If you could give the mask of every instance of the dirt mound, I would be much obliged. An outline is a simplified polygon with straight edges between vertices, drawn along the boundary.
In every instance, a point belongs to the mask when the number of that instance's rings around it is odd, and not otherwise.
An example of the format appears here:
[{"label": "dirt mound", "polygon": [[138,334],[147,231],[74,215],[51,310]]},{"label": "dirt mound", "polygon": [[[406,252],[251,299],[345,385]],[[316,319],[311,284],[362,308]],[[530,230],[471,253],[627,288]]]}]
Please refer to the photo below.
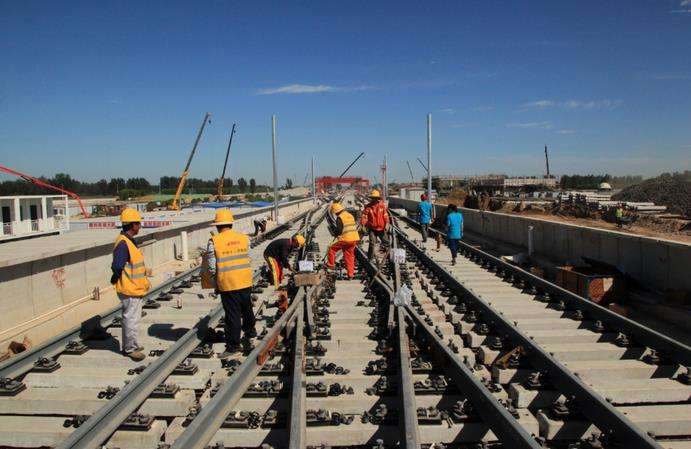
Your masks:
[{"label": "dirt mound", "polygon": [[646,180],[641,183],[626,188],[612,197],[614,200],[621,201],[648,202],[653,201],[655,204],[667,206],[669,212],[691,217],[691,179],[687,171],[685,174],[664,174],[658,177]]}]

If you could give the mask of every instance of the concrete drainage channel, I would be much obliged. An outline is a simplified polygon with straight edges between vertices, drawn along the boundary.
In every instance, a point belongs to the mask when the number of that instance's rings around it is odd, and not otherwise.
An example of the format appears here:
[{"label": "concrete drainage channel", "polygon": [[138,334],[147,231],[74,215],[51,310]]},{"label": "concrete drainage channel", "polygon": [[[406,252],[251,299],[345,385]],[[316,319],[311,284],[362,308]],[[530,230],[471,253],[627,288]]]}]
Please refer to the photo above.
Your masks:
[{"label": "concrete drainage channel", "polygon": [[433,326],[437,335],[455,350],[474,374],[527,432],[534,435],[542,445],[575,448],[616,447],[691,448],[691,378],[688,371],[691,349],[658,333],[630,321],[465,244],[456,266],[451,266],[449,251],[436,252],[432,241],[422,245],[416,226],[408,220],[408,225],[400,226],[397,233],[408,253],[409,283],[415,296],[413,306],[428,325]]},{"label": "concrete drainage channel", "polygon": [[[136,448],[155,448],[163,441],[171,423],[194,412],[219,376],[225,378],[228,374],[215,354],[223,352],[223,345],[211,329],[218,326],[223,314],[217,299],[201,290],[198,283],[198,268],[193,268],[157,288],[149,294],[139,338],[146,349],[147,359],[138,363],[123,357],[119,352],[119,309],[114,309],[105,315],[89,321],[88,325],[65,333],[21,356],[11,359],[0,366],[0,447],[100,447],[105,442],[105,447]],[[260,331],[263,323],[265,333],[273,327],[270,293],[266,281],[260,279],[259,270],[263,263],[262,252],[272,237],[288,237],[303,227],[312,210],[295,217],[287,224],[274,229],[252,243],[252,264],[255,271],[255,309],[259,319],[257,325]],[[100,333],[103,339],[89,339]],[[173,307],[179,302],[183,308]]]}]

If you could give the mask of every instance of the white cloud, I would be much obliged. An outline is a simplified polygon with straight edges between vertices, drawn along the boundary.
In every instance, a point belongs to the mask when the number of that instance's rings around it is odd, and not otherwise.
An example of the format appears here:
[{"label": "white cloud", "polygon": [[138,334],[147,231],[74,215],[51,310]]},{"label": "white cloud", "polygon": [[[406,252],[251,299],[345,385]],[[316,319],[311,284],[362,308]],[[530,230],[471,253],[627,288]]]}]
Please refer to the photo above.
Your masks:
[{"label": "white cloud", "polygon": [[603,100],[590,100],[586,101],[578,100],[556,101],[543,99],[522,104],[524,109],[540,109],[553,108],[553,107],[570,110],[613,110],[621,105],[621,100],[601,99]]},{"label": "white cloud", "polygon": [[540,100],[536,101],[530,102],[523,105],[526,108],[536,108],[541,109],[551,107],[552,107],[556,104],[553,101],[549,100]]},{"label": "white cloud", "polygon": [[575,134],[576,131],[572,129],[560,129],[556,131],[559,134],[567,135],[570,134]]},{"label": "white cloud", "polygon": [[321,93],[344,92],[371,90],[375,88],[371,86],[362,86],[338,87],[327,85],[289,84],[281,87],[260,89],[256,91],[257,95],[293,94],[306,94]]},{"label": "white cloud", "polygon": [[480,106],[473,108],[473,111],[478,112],[487,112],[492,110],[495,108],[492,106]]},{"label": "white cloud", "polygon": [[691,0],[682,0],[679,6],[684,7],[691,7]]},{"label": "white cloud", "polygon": [[505,126],[511,128],[534,129],[550,129],[554,128],[553,123],[546,121],[541,122],[537,122],[519,123],[510,123]]},{"label": "white cloud", "polygon": [[452,108],[443,108],[439,111],[447,114],[452,115],[456,113],[456,110]]}]

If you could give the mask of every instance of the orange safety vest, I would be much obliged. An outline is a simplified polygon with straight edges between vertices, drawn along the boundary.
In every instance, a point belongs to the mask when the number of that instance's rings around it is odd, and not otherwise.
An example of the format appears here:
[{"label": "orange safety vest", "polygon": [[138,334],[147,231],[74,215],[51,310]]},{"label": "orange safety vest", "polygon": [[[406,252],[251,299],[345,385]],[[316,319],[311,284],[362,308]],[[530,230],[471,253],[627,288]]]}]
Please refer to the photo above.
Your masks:
[{"label": "orange safety vest", "polygon": [[151,286],[149,279],[146,276],[146,269],[143,255],[140,250],[136,247],[132,241],[123,234],[119,234],[115,242],[114,249],[118,246],[121,241],[125,242],[127,246],[129,254],[129,260],[122,271],[121,275],[115,285],[116,291],[121,294],[132,297],[142,297],[148,292]]},{"label": "orange safety vest", "polygon": [[249,238],[245,235],[230,229],[228,229],[212,237],[215,251],[216,263],[216,282],[218,290],[222,292],[226,292],[238,290],[251,287],[253,274],[250,261],[249,252]]},{"label": "orange safety vest", "polygon": [[384,231],[389,220],[388,210],[387,207],[383,201],[379,201],[372,205],[365,207],[361,219],[361,224],[375,231]]},{"label": "orange safety vest", "polygon": [[342,233],[338,237],[338,241],[343,242],[356,242],[360,240],[359,234],[357,230],[356,223],[354,218],[348,211],[343,211],[337,216],[342,220],[343,226]]}]

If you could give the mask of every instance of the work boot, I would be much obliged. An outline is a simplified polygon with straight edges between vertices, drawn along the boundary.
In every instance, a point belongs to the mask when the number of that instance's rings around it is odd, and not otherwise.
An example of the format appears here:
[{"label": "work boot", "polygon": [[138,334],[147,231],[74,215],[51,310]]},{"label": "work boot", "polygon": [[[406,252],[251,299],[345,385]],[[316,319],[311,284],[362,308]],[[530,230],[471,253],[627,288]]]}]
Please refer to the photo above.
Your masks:
[{"label": "work boot", "polygon": [[226,359],[232,356],[242,352],[242,347],[239,345],[232,345],[234,346],[227,347],[225,351],[218,356],[221,359]]},{"label": "work boot", "polygon": [[146,356],[143,352],[137,350],[130,352],[126,353],[126,355],[136,362],[139,362],[144,360]]},{"label": "work boot", "polygon": [[452,260],[451,265],[454,266],[456,265],[456,258],[452,258]]},{"label": "work boot", "polygon": [[257,333],[255,329],[253,329],[248,332],[245,332],[244,336],[246,337],[244,338],[252,339],[257,337]]}]

